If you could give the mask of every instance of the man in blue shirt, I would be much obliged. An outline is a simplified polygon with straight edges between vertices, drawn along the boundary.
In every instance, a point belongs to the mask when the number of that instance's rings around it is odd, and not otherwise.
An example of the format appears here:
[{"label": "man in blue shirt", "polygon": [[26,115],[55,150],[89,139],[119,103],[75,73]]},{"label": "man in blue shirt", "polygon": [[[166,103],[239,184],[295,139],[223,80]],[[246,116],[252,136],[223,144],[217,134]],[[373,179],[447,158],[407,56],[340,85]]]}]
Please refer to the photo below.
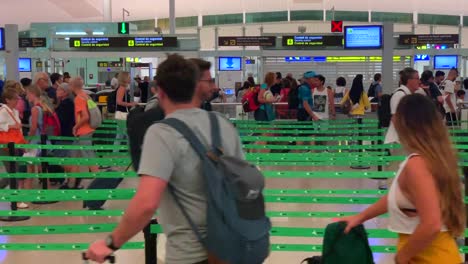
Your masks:
[{"label": "man in blue shirt", "polygon": [[312,110],[313,103],[312,90],[317,84],[317,74],[313,71],[309,71],[304,74],[303,79],[303,83],[298,89],[298,94],[299,100],[298,111],[297,115],[298,121],[310,121],[311,119],[315,121],[320,119],[316,116],[315,116]]}]

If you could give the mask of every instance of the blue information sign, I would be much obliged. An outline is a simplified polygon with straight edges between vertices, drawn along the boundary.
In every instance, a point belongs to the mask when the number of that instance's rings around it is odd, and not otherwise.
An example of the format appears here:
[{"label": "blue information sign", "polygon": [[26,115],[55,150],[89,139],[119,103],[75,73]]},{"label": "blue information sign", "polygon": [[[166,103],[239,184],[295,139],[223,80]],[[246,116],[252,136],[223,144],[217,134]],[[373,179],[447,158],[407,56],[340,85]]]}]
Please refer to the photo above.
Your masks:
[{"label": "blue information sign", "polygon": [[4,28],[0,28],[0,50],[4,50],[5,48],[5,33]]}]

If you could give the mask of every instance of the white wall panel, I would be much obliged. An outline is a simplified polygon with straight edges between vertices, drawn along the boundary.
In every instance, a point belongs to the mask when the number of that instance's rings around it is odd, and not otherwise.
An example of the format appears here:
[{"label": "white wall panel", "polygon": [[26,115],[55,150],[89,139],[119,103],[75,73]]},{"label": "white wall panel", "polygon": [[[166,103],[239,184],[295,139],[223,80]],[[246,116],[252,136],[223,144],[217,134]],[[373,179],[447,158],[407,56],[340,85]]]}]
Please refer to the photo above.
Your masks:
[{"label": "white wall panel", "polygon": [[200,50],[214,50],[215,48],[215,34],[214,27],[203,27],[200,32]]},{"label": "white wall panel", "polygon": [[414,33],[419,34],[430,34],[430,26],[428,25],[416,25],[416,32]]},{"label": "white wall panel", "polygon": [[412,29],[412,25],[410,24],[394,24],[394,32],[404,32],[411,33]]},{"label": "white wall panel", "polygon": [[461,48],[468,48],[468,28],[463,28],[462,32],[461,41]]},{"label": "white wall panel", "polygon": [[459,27],[453,26],[434,26],[434,33],[437,34],[458,34],[459,32]]},{"label": "white wall panel", "polygon": [[[238,25],[240,26],[233,26],[219,27],[219,29],[218,33],[219,37],[226,36],[242,36],[242,25]],[[242,47],[219,47],[219,50],[242,50]]]}]

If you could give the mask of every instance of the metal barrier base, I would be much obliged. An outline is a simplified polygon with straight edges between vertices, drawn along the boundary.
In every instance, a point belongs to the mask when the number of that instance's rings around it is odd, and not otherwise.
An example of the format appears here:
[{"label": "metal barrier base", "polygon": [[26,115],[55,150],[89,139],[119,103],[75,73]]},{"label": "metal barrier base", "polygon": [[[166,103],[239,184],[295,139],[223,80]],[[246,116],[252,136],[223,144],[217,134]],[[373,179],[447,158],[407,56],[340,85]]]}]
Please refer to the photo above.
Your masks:
[{"label": "metal barrier base", "polygon": [[362,165],[358,165],[356,166],[352,166],[349,168],[354,169],[360,170],[371,169],[369,168],[371,167]]},{"label": "metal barrier base", "polygon": [[9,216],[5,217],[0,217],[0,221],[7,222],[16,222],[29,220],[31,218],[28,216]]},{"label": "metal barrier base", "polygon": [[36,202],[32,202],[32,204],[41,205],[54,204],[60,202],[58,201],[34,201]]}]

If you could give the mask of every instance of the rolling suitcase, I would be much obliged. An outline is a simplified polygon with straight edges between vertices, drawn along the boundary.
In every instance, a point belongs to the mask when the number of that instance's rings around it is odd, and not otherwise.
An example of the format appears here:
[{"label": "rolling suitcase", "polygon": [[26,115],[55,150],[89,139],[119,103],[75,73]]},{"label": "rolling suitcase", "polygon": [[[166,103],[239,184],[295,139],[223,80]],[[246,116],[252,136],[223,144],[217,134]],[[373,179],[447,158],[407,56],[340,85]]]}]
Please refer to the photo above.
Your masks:
[{"label": "rolling suitcase", "polygon": [[[88,187],[87,189],[89,190],[104,189],[115,189],[123,180],[123,178],[96,178]],[[87,208],[90,210],[101,210],[103,205],[105,204],[106,200],[90,200],[88,201],[83,201],[83,208]],[[125,171],[128,171],[132,164],[131,162],[130,164],[126,169]]]},{"label": "rolling suitcase", "polygon": [[[104,189],[115,189],[123,180],[123,178],[97,178],[89,185],[87,189],[89,190]],[[90,210],[101,210],[101,208],[107,200],[90,200],[88,201],[84,201],[83,204],[83,208],[87,208]]]}]

